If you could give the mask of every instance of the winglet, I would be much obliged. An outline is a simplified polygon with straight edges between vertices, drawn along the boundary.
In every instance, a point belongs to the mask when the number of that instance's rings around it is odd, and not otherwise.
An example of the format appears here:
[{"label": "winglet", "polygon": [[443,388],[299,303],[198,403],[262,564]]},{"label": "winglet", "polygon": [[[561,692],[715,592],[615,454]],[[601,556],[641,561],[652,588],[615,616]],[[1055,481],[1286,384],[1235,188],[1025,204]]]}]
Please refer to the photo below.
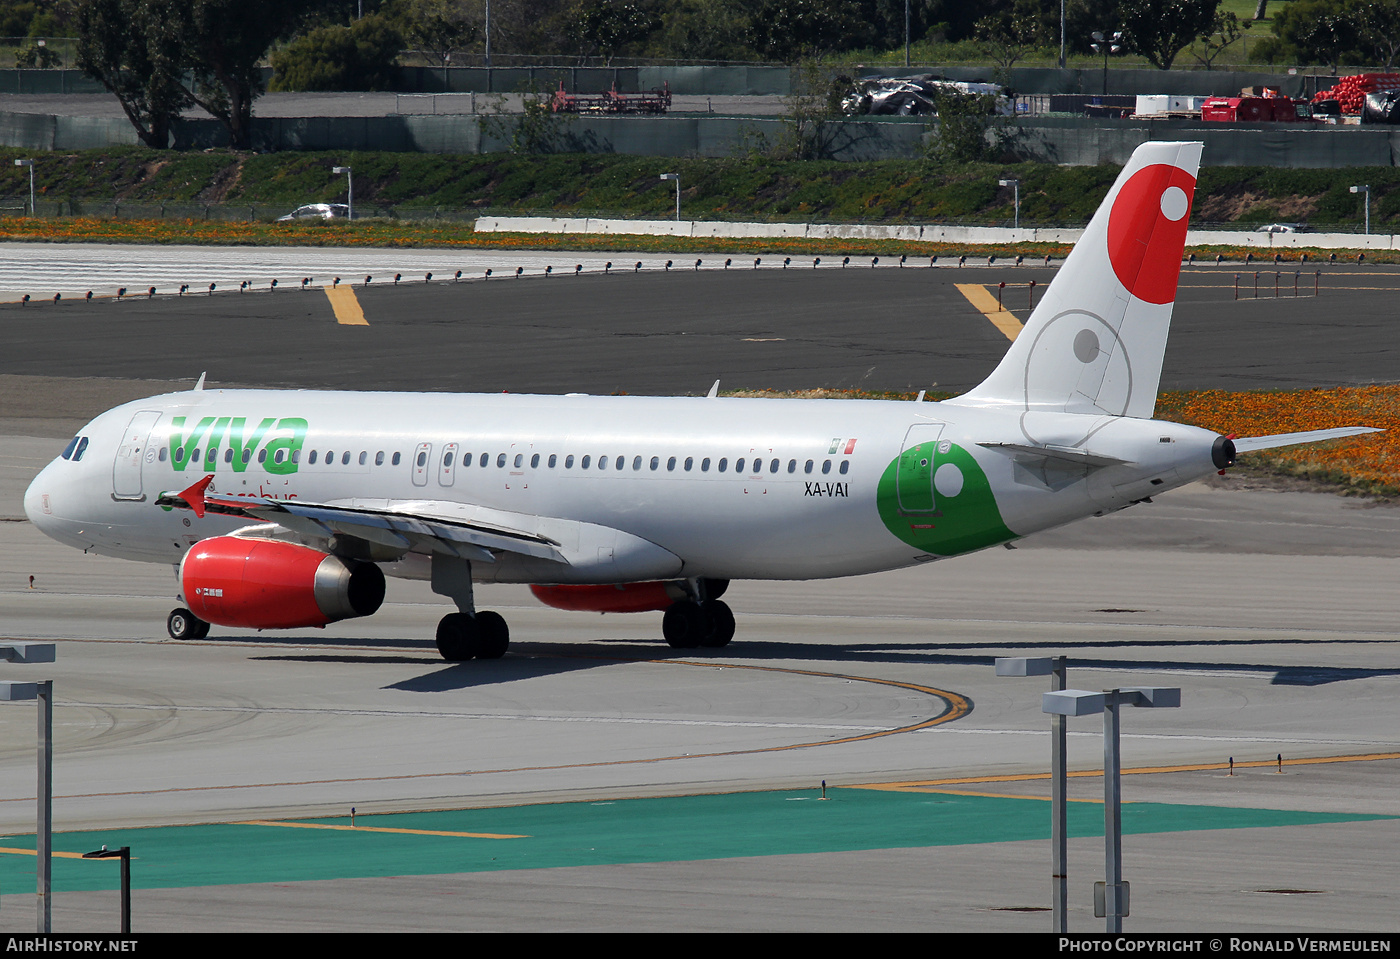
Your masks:
[{"label": "winglet", "polygon": [[214,474],[210,474],[183,491],[178,495],[199,518],[203,518],[206,512],[205,503],[205,491],[214,478]]}]

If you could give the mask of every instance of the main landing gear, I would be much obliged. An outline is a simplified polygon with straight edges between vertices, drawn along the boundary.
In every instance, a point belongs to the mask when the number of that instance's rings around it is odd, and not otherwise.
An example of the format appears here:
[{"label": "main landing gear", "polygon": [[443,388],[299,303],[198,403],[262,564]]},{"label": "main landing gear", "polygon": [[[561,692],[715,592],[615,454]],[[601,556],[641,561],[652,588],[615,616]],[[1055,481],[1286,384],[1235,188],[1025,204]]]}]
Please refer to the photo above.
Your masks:
[{"label": "main landing gear", "polygon": [[507,624],[501,615],[493,611],[480,611],[473,614],[458,612],[444,616],[437,627],[436,644],[443,658],[454,663],[474,659],[497,659],[503,656],[509,646],[509,633]]},{"label": "main landing gear", "polygon": [[192,639],[202,639],[207,636],[211,628],[211,624],[198,618],[187,608],[180,607],[171,611],[167,619],[167,632],[170,637],[177,640]]},{"label": "main landing gear", "polygon": [[729,606],[721,601],[716,599],[700,602],[689,600],[679,601],[668,607],[664,614],[662,626],[663,636],[672,648],[689,649],[700,647],[711,648],[721,648],[727,645],[733,637],[736,629],[735,618]]}]

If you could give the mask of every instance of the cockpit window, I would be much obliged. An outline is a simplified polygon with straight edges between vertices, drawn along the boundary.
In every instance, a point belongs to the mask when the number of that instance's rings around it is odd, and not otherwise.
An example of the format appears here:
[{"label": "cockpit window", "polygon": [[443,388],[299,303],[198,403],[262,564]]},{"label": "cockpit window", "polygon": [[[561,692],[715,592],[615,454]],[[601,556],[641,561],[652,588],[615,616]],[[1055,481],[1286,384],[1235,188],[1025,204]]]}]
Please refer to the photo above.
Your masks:
[{"label": "cockpit window", "polygon": [[80,436],[74,436],[61,453],[61,459],[69,460],[80,440]]},{"label": "cockpit window", "polygon": [[89,441],[87,437],[81,437],[70,459],[75,462],[80,460],[87,449]]}]

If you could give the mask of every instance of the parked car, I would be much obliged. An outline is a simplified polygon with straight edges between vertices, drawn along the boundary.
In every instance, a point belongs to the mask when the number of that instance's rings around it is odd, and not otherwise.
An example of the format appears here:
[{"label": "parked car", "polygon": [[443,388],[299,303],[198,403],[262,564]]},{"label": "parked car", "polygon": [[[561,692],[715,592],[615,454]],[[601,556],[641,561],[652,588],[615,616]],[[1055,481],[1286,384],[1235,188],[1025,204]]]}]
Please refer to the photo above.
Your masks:
[{"label": "parked car", "polygon": [[289,214],[278,218],[278,222],[291,221],[307,219],[336,219],[349,218],[349,207],[345,204],[316,203],[301,206]]},{"label": "parked car", "polygon": [[1276,223],[1272,224],[1268,224],[1258,227],[1255,232],[1266,233],[1295,233],[1306,232],[1308,228],[1305,225],[1293,223]]}]

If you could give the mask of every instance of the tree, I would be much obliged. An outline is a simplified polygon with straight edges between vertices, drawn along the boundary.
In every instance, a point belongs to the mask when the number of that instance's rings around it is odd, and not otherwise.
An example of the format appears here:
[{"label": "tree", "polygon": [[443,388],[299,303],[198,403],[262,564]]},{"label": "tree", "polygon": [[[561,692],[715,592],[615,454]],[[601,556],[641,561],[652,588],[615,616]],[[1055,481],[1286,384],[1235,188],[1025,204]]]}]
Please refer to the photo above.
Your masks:
[{"label": "tree", "polygon": [[349,27],[329,26],[316,29],[292,42],[285,50],[272,54],[274,74],[270,89],[281,91],[379,90],[391,86],[395,75],[394,61],[402,47],[402,37],[385,16],[371,15],[357,20]]},{"label": "tree", "polygon": [[475,6],[461,0],[410,0],[399,11],[399,18],[404,39],[442,67],[447,67],[453,52],[470,45],[483,35],[484,24]]},{"label": "tree", "polygon": [[785,63],[795,63],[803,59],[817,59],[850,46],[850,37],[865,33],[857,3],[852,0],[760,0],[751,13],[749,41],[754,50],[764,58]]},{"label": "tree", "polygon": [[1004,69],[1008,69],[1032,50],[1047,43],[1050,36],[1045,32],[1040,6],[1035,0],[1017,0],[1013,7],[986,16],[977,22],[976,31],[980,47],[993,62]]},{"label": "tree", "polygon": [[1201,38],[1201,47],[1199,51],[1193,50],[1193,57],[1208,70],[1212,69],[1213,62],[1226,49],[1241,39],[1245,31],[1252,27],[1252,21],[1242,21],[1232,12],[1221,12],[1217,11],[1213,30]]},{"label": "tree", "polygon": [[578,46],[578,54],[581,58],[596,55],[602,56],[609,64],[622,48],[641,42],[661,27],[662,21],[656,6],[646,0],[578,0],[572,9],[571,34]]},{"label": "tree", "polygon": [[191,99],[227,126],[231,147],[248,148],[251,144],[252,102],[263,90],[259,63],[273,42],[285,35],[318,0],[187,0],[189,27],[187,65],[193,77]]},{"label": "tree", "polygon": [[996,94],[965,94],[952,89],[943,88],[934,93],[937,117],[932,125],[927,150],[928,157],[936,162],[953,163],[992,160],[1003,151],[1009,133],[1007,120],[999,115],[999,103]]},{"label": "tree", "polygon": [[1278,42],[1258,53],[1273,59],[1326,65],[1335,72],[1341,61],[1354,54],[1357,43],[1355,23],[1343,0],[1293,0],[1275,16],[1272,29]]},{"label": "tree", "polygon": [[85,0],[78,10],[77,66],[115,95],[143,143],[152,148],[163,149],[169,146],[171,124],[192,100],[182,80],[185,69],[185,40],[188,28],[187,7],[181,0]]},{"label": "tree", "polygon": [[1386,72],[1390,72],[1400,54],[1400,0],[1369,0],[1369,2],[1351,4],[1351,19],[1360,50],[1369,62],[1380,65]]},{"label": "tree", "polygon": [[1121,9],[1126,47],[1143,56],[1158,69],[1169,70],[1178,54],[1197,40],[1214,32],[1219,0],[1126,0]]}]

